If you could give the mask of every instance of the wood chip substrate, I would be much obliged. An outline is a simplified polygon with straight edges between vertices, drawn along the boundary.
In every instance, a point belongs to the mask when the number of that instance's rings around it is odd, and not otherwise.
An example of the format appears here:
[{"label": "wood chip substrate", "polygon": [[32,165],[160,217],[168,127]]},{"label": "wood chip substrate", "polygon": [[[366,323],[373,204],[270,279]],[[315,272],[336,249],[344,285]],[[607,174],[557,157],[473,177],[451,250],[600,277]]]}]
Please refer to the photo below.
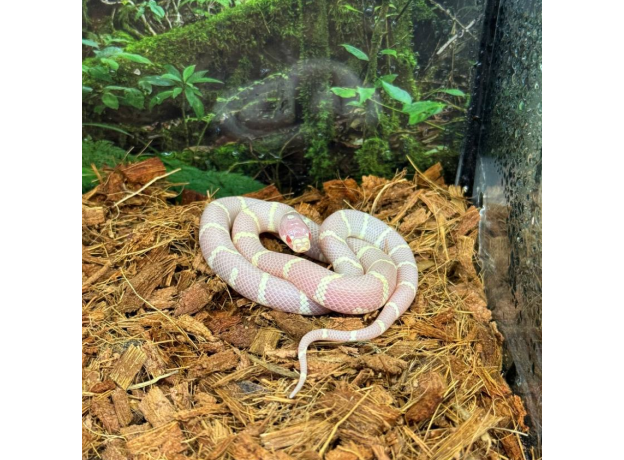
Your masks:
[{"label": "wood chip substrate", "polygon": [[[527,432],[523,402],[510,390],[501,373],[503,341],[487,307],[475,257],[479,211],[468,203],[459,187],[444,185],[439,164],[409,180],[405,172],[390,180],[365,175],[360,185],[352,179],[330,181],[297,197],[285,197],[272,185],[249,196],[285,202],[318,223],[338,209],[357,208],[386,222],[403,235],[415,254],[420,276],[416,301],[390,329],[373,341],[340,344],[317,342],[308,350],[309,376],[301,392],[292,400],[286,398],[298,379],[297,341],[314,328],[359,329],[372,322],[379,312],[360,317],[337,315],[306,317],[274,311],[243,298],[211,272],[198,246],[198,222],[208,198],[175,190],[158,159],[99,172],[101,183],[83,196],[82,415],[83,459],[124,460],[188,459],[285,460],[379,460],[402,459],[429,460],[519,460],[532,457],[522,444]],[[284,253],[288,248],[271,235],[262,236],[266,248]]]}]

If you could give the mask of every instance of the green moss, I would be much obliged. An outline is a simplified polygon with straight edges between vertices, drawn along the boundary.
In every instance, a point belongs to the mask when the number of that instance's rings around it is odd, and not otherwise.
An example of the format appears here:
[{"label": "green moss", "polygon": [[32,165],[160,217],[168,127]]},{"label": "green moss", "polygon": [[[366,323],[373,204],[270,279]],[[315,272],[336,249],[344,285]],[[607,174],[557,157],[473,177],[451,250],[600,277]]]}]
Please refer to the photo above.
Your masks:
[{"label": "green moss", "polygon": [[112,167],[121,162],[126,156],[126,151],[114,145],[112,142],[103,140],[93,142],[86,140],[82,142],[82,194],[97,185],[97,177],[91,166],[93,164],[96,168],[100,169],[106,166]]},{"label": "green moss", "polygon": [[[237,69],[236,64],[243,55],[250,59],[261,54],[270,41],[278,38],[282,40],[294,39],[298,36],[296,28],[296,2],[292,0],[251,0],[235,8],[226,9],[222,12],[205,20],[153,37],[148,37],[128,47],[127,52],[140,54],[149,58],[158,65],[171,64],[179,67],[197,63],[198,58],[209,65],[200,68],[209,70],[209,74],[229,74]],[[249,66],[249,62],[243,62],[243,66]]]},{"label": "green moss", "polygon": [[[414,73],[417,63],[416,55],[414,51],[412,42],[414,26],[409,9],[414,7],[411,2],[407,10],[401,17],[392,30],[392,39],[396,44],[395,48],[398,56],[397,69],[398,76],[396,82],[396,84],[410,93],[416,100],[420,99],[420,92],[416,84],[414,77]],[[396,5],[398,12],[402,10],[410,0],[398,0]]]},{"label": "green moss", "polygon": [[126,151],[116,146],[111,142],[106,140],[92,141],[86,140],[82,142],[82,166],[88,168],[93,164],[98,168],[105,166],[113,166],[123,160],[126,155]]},{"label": "green moss", "polygon": [[247,84],[252,78],[252,74],[254,66],[251,60],[248,57],[244,56],[239,59],[239,60],[236,68],[229,79],[228,83],[233,86],[238,86]]},{"label": "green moss", "polygon": [[[303,114],[303,126],[301,131],[306,145],[305,157],[310,161],[310,175],[313,180],[320,181],[336,174],[337,160],[335,155],[331,155],[329,149],[329,141],[334,138],[333,125],[332,98],[329,90],[331,73],[330,67],[322,64],[330,59],[329,33],[327,12],[328,6],[326,0],[299,0],[300,19],[300,54],[302,59],[300,63],[300,75],[299,98]],[[316,65],[319,61],[322,65]]]},{"label": "green moss", "polygon": [[162,158],[168,170],[173,170],[181,167],[181,171],[175,173],[169,177],[171,181],[180,182],[188,182],[187,188],[205,194],[209,192],[216,195],[216,197],[235,196],[256,191],[264,187],[262,183],[241,174],[224,172],[210,171],[203,171],[188,165],[183,161],[173,158],[172,159]]},{"label": "green moss", "polygon": [[[264,60],[263,51],[274,46],[276,42],[282,44],[292,40],[291,49],[296,49],[299,33],[297,26],[297,0],[251,0],[234,8],[229,8],[207,19],[154,36],[149,36],[128,45],[124,51],[147,57],[154,63],[153,67],[120,60],[120,66],[115,76],[115,80],[119,85],[133,86],[140,77],[133,72],[138,68],[142,75],[158,73],[166,63],[181,68],[193,64],[197,64],[197,69],[208,70],[208,75],[226,82],[226,87],[237,86],[248,79],[252,69],[259,69]],[[85,77],[83,83],[88,86],[95,86],[91,78]],[[206,96],[213,101],[216,97],[216,91],[208,91]],[[87,59],[84,64],[94,64],[93,59]]]},{"label": "green moss", "polygon": [[395,163],[395,159],[387,141],[377,138],[372,138],[366,140],[360,149],[355,152],[355,159],[359,167],[359,173],[363,175],[373,175],[383,177],[389,177],[394,173]]}]

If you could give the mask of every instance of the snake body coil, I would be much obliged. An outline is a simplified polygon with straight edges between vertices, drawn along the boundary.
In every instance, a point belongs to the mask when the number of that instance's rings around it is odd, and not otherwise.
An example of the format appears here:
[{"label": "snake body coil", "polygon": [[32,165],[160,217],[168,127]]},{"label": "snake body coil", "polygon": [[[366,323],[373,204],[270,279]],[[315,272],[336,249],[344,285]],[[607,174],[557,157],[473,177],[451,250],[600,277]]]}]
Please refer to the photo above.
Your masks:
[{"label": "snake body coil", "polygon": [[[290,395],[291,399],[302,388],[307,375],[306,350],[312,342],[322,340],[338,342],[347,342],[369,340],[382,334],[413,302],[417,290],[418,273],[412,250],[398,233],[381,221],[363,212],[351,210],[338,211],[327,218],[321,226],[300,215],[291,206],[242,197],[229,197],[213,201],[206,207],[201,218],[199,239],[202,252],[209,266],[233,289],[252,301],[278,310],[305,315],[318,315],[334,311],[346,314],[363,314],[384,307],[374,323],[363,329],[352,331],[321,329],[308,332],[299,343],[300,380]],[[306,255],[319,261],[331,263],[335,271],[331,271],[300,257],[268,251],[261,243],[258,235],[263,232],[278,233],[289,246],[299,252],[303,249]],[[295,229],[297,222],[305,222],[309,243],[288,235],[290,225]]]}]

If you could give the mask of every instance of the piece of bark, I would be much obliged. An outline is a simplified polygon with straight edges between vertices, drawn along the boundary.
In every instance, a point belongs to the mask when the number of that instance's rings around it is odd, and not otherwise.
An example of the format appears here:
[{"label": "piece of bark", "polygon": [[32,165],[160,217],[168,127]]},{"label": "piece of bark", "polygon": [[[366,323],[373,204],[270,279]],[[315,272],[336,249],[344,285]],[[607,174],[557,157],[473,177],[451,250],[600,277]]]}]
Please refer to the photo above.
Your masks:
[{"label": "piece of bark", "polygon": [[250,352],[262,356],[265,352],[270,350],[274,350],[278,343],[281,337],[281,333],[275,329],[269,328],[261,328],[256,335],[250,347]]},{"label": "piece of bark", "polygon": [[239,359],[238,355],[232,350],[228,350],[208,357],[204,356],[197,359],[195,363],[190,369],[189,373],[192,378],[204,377],[213,373],[224,371],[235,368],[238,365]]},{"label": "piece of bark", "polygon": [[240,433],[230,445],[228,451],[233,458],[243,460],[292,460],[294,458],[281,451],[275,451],[271,452],[265,449],[248,434],[246,433]]},{"label": "piece of bark", "polygon": [[126,448],[125,441],[115,438],[107,441],[105,449],[102,451],[101,456],[103,460],[127,460],[130,458],[128,452]]},{"label": "piece of bark", "polygon": [[418,386],[416,396],[417,401],[406,411],[405,418],[408,423],[418,423],[433,416],[439,404],[443,401],[446,388],[446,384],[442,376],[438,372],[432,371],[421,376],[418,380]]},{"label": "piece of bark", "polygon": [[146,354],[139,348],[131,344],[117,362],[110,374],[109,377],[119,385],[122,389],[126,390],[132,383],[136,375],[141,369],[147,358]]},{"label": "piece of bark", "polygon": [[458,224],[453,233],[457,236],[463,236],[465,235],[477,227],[480,220],[480,213],[478,209],[473,206],[471,206],[461,217]]},{"label": "piece of bark", "polygon": [[297,212],[302,215],[308,218],[314,222],[320,225],[323,220],[318,210],[314,207],[308,203],[299,203],[294,207]]},{"label": "piece of bark", "polygon": [[174,312],[174,316],[178,316],[186,314],[192,314],[197,312],[205,306],[206,306],[211,299],[211,297],[206,287],[203,283],[196,283],[180,293],[179,301]]},{"label": "piece of bark", "polygon": [[127,442],[127,448],[130,453],[135,456],[144,455],[143,459],[152,458],[178,458],[177,454],[184,453],[187,449],[187,445],[183,434],[178,423],[174,421],[170,423],[146,432]]},{"label": "piece of bark", "polygon": [[339,445],[338,447],[327,453],[324,460],[373,460],[374,458],[373,452],[371,448],[357,444],[352,441],[348,441],[347,443]]},{"label": "piece of bark", "polygon": [[[443,169],[441,163],[436,163],[429,168],[424,172],[422,173],[425,178],[434,183],[438,185],[444,185],[444,180],[442,175],[443,173]],[[419,176],[417,180],[419,186],[429,186],[428,182]]]},{"label": "piece of bark", "polygon": [[397,224],[418,201],[419,197],[423,192],[422,188],[414,193],[412,193],[407,202],[390,222],[390,226],[393,226]]},{"label": "piece of bark", "polygon": [[108,397],[95,397],[91,403],[91,412],[102,424],[107,432],[112,434],[118,432],[120,428],[119,422],[116,415],[115,410],[113,405]]},{"label": "piece of bark", "polygon": [[148,299],[156,287],[168,276],[173,273],[177,264],[177,257],[174,255],[161,255],[159,250],[154,257],[149,257],[145,259],[145,266],[132,278],[125,285],[123,297],[118,307],[121,312],[125,313],[135,311],[145,304],[143,299]]},{"label": "piece of bark", "polygon": [[245,194],[243,196],[267,201],[284,202],[284,198],[277,188],[274,184],[271,184],[257,191]]},{"label": "piece of bark", "polygon": [[105,196],[107,201],[118,201],[125,193],[124,175],[121,172],[116,170],[111,172],[106,178],[103,183],[101,183],[93,190],[93,194],[96,195],[100,194]]},{"label": "piece of bark", "polygon": [[188,382],[184,381],[173,386],[170,391],[170,396],[177,410],[183,410],[191,408],[191,395],[190,395]]},{"label": "piece of bark", "polygon": [[[338,420],[342,420],[347,414],[352,413],[340,426],[338,433],[347,433],[350,438],[365,445],[379,443],[373,438],[381,435],[397,423],[400,417],[400,412],[394,405],[393,396],[377,384],[373,386],[368,394],[364,391],[358,392],[345,385],[339,385],[335,390],[327,393],[318,400],[318,408],[327,409],[325,417],[334,417]],[[357,409],[352,410],[357,403]]]},{"label": "piece of bark", "polygon": [[399,231],[404,234],[408,234],[412,232],[418,228],[422,224],[428,220],[431,214],[423,208],[418,208],[418,209],[406,216],[402,223],[399,226]]},{"label": "piece of bark", "polygon": [[192,269],[200,273],[207,275],[214,275],[214,273],[207,264],[207,263],[199,247],[195,256],[193,259],[191,266]]},{"label": "piece of bark", "polygon": [[143,344],[142,349],[146,356],[146,359],[144,365],[147,372],[153,377],[157,377],[166,373],[167,366],[162,355],[159,347],[155,343],[151,342],[147,342]]},{"label": "piece of bark", "polygon": [[471,445],[488,431],[497,426],[501,419],[495,414],[485,412],[483,408],[477,407],[468,419],[464,422],[458,425],[455,430],[440,443],[436,445],[433,455],[429,458],[432,460],[445,460],[459,457],[461,451]]},{"label": "piece of bark", "polygon": [[502,445],[508,457],[512,460],[525,460],[525,456],[523,452],[522,448],[518,439],[518,435],[514,434],[510,434],[500,439]]},{"label": "piece of bark", "polygon": [[[178,292],[182,292],[191,287],[194,283],[197,278],[196,270],[184,270],[177,273],[178,281],[176,287]],[[209,282],[210,285],[212,278]]]},{"label": "piece of bark", "polygon": [[230,314],[224,311],[217,311],[212,313],[208,320],[206,321],[206,325],[213,333],[218,335],[223,332],[235,325],[240,324],[242,320],[242,316],[239,314]]},{"label": "piece of bark", "polygon": [[106,221],[106,213],[105,208],[101,207],[89,207],[82,205],[82,226],[93,226],[101,224]]},{"label": "piece of bark", "polygon": [[154,427],[160,427],[174,420],[175,409],[172,403],[167,399],[162,390],[158,387],[153,387],[141,401],[138,406],[147,421]]},{"label": "piece of bark", "polygon": [[166,169],[165,166],[159,158],[155,157],[140,162],[122,166],[119,169],[129,182],[143,185],[153,179],[166,173]]},{"label": "piece of bark", "polygon": [[280,311],[274,310],[269,313],[270,315],[275,321],[278,327],[292,338],[298,341],[307,333],[314,329],[314,326],[312,322],[301,315],[285,313]]},{"label": "piece of bark", "polygon": [[186,422],[198,417],[204,417],[209,415],[218,414],[224,414],[229,412],[229,409],[223,404],[217,404],[213,403],[211,404],[206,404],[190,409],[180,410],[175,413],[175,419],[179,421]]},{"label": "piece of bark", "polygon": [[112,392],[111,396],[115,410],[120,426],[123,427],[127,426],[133,421],[133,417],[128,396],[125,390],[118,388]]},{"label": "piece of bark", "polygon": [[172,286],[168,287],[154,290],[148,300],[154,307],[160,310],[172,308],[177,304],[176,300],[174,298],[178,291],[176,287]]},{"label": "piece of bark", "polygon": [[115,382],[111,379],[107,379],[102,382],[99,382],[93,385],[89,390],[90,392],[95,393],[104,393],[108,391],[112,390],[116,387]]},{"label": "piece of bark", "polygon": [[121,435],[128,439],[128,440],[133,439],[151,430],[152,428],[148,422],[138,425],[131,425],[126,427],[122,427],[120,430]]},{"label": "piece of bark", "polygon": [[203,201],[207,200],[207,196],[196,191],[188,189],[183,189],[181,196],[181,205],[186,205],[198,201]]},{"label": "piece of bark", "polygon": [[359,365],[362,367],[366,367],[378,372],[382,372],[393,375],[397,375],[402,373],[408,367],[408,363],[400,359],[382,354],[375,354],[373,355],[369,355],[359,358]]},{"label": "piece of bark", "polygon": [[198,341],[203,341],[214,342],[218,340],[206,326],[199,321],[192,317],[187,314],[181,316],[176,319],[176,324],[182,329],[188,333],[193,334]]},{"label": "piece of bark", "polygon": [[220,338],[237,348],[241,349],[250,347],[258,331],[258,327],[246,319],[245,324],[238,324],[226,331],[220,334]]}]

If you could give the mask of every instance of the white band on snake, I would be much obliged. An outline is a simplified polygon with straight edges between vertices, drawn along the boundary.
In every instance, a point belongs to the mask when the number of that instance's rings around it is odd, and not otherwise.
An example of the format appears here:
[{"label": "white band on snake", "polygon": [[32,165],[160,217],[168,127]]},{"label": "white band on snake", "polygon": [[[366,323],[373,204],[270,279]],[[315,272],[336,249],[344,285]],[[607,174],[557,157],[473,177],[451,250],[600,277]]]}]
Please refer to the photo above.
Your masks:
[{"label": "white band on snake", "polygon": [[[306,350],[311,343],[320,340],[343,342],[370,340],[382,334],[412,303],[415,297],[418,280],[418,273],[412,250],[398,233],[381,221],[363,212],[351,210],[338,211],[327,218],[321,226],[297,213],[292,207],[279,203],[241,197],[230,197],[212,201],[206,208],[201,217],[199,240],[203,255],[213,271],[233,289],[250,300],[281,311],[306,315],[318,315],[334,311],[346,314],[364,314],[384,307],[374,323],[363,329],[352,331],[325,329],[311,331],[304,336],[299,344],[300,380],[289,397],[293,398],[302,387],[307,377]],[[295,252],[302,253],[318,261],[331,263],[335,271],[331,271],[300,257],[268,251],[260,242],[259,235],[263,232],[276,233]]]}]

